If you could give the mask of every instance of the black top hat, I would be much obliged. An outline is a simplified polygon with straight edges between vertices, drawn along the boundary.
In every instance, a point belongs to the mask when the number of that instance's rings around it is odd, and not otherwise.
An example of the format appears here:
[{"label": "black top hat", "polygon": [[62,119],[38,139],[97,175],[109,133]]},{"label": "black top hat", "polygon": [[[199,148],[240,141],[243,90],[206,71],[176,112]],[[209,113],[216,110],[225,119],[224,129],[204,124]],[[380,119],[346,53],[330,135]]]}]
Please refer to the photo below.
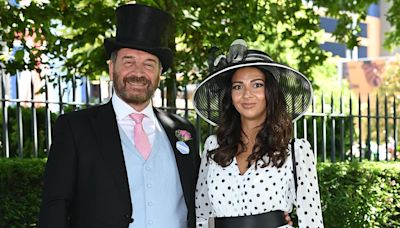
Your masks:
[{"label": "black top hat", "polygon": [[123,48],[131,48],[145,51],[154,55],[160,59],[164,73],[171,66],[173,58],[173,54],[168,45],[169,38],[173,35],[175,23],[174,18],[166,12],[152,7],[138,4],[128,4],[117,7],[116,14],[116,26],[117,30],[115,38],[106,38],[104,42],[107,58],[109,59],[113,51]]}]

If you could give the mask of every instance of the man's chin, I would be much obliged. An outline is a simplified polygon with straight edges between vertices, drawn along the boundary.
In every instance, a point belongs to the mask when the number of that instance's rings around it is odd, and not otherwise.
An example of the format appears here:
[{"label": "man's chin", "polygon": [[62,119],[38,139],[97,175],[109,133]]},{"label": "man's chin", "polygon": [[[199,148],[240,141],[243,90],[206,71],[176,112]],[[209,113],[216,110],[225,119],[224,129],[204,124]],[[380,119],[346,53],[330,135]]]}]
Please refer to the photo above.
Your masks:
[{"label": "man's chin", "polygon": [[126,102],[130,104],[143,104],[148,103],[154,93],[155,92],[151,93],[151,91],[146,90],[138,91],[140,90],[137,90],[133,91],[129,91],[129,93],[119,93],[116,91],[119,97]]},{"label": "man's chin", "polygon": [[124,96],[124,100],[128,103],[133,104],[143,104],[149,102],[149,101],[151,98],[151,96],[147,94],[143,93],[137,94],[129,94],[128,96]]}]

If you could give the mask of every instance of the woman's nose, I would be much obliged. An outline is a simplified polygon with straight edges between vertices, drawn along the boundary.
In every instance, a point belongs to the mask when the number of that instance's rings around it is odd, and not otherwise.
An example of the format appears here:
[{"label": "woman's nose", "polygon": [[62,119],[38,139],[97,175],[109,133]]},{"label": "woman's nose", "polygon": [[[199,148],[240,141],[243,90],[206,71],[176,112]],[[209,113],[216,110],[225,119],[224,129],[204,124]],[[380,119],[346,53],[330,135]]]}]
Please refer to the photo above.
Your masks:
[{"label": "woman's nose", "polygon": [[247,87],[244,87],[244,97],[248,98],[246,97],[252,97],[253,94],[252,93],[251,89]]}]

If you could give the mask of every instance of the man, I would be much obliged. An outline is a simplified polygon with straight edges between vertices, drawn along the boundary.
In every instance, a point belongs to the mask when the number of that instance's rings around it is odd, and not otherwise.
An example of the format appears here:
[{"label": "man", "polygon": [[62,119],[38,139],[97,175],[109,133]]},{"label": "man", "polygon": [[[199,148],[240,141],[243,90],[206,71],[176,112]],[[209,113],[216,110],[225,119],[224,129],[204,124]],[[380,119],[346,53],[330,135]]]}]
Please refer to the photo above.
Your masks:
[{"label": "man", "polygon": [[59,116],[54,128],[53,143],[50,150],[44,177],[44,190],[39,222],[40,227],[60,228],[65,227],[122,227],[141,228],[152,227],[195,228],[194,197],[199,161],[194,129],[188,121],[176,115],[152,108],[151,98],[159,83],[161,74],[172,65],[172,52],[168,47],[168,38],[172,37],[174,19],[164,11],[143,5],[131,4],[119,7],[116,11],[117,33],[115,39],[105,39],[105,46],[107,56],[112,59],[109,63],[109,73],[113,83],[115,92],[110,102],[104,105]]}]

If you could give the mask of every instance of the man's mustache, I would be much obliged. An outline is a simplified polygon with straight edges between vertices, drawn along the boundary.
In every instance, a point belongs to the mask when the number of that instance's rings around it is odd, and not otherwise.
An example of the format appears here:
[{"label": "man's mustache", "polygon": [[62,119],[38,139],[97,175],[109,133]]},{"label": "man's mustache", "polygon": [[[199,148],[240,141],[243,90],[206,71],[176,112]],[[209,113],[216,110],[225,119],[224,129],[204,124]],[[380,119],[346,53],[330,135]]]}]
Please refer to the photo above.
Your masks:
[{"label": "man's mustache", "polygon": [[130,76],[127,77],[123,79],[124,83],[142,83],[147,85],[151,85],[151,81],[144,77]]}]

